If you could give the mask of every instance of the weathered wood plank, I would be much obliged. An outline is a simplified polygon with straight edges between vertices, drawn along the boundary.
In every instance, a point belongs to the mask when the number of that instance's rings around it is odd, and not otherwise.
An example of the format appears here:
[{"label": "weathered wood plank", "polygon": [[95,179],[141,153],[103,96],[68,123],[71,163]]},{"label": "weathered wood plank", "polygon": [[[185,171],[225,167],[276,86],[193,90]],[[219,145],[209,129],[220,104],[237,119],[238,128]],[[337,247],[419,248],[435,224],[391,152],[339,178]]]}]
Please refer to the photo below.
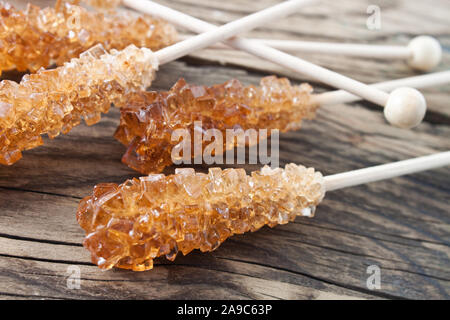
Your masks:
[{"label": "weathered wood plank", "polygon": [[[90,264],[88,252],[81,247],[83,236],[74,216],[80,198],[89,194],[96,183],[103,182],[121,182],[137,174],[119,162],[125,148],[111,137],[118,123],[119,112],[113,109],[100,123],[92,127],[81,125],[65,136],[49,141],[42,147],[26,152],[23,160],[10,167],[0,167],[0,297],[5,299],[174,298],[298,299],[345,298],[450,298],[450,185],[450,170],[446,168],[329,193],[313,219],[300,218],[291,224],[233,237],[213,253],[203,254],[196,252],[171,263],[161,258],[153,271],[140,273],[118,270],[102,272]],[[305,122],[302,130],[280,135],[280,161],[282,165],[289,162],[303,163],[330,174],[450,149],[448,111],[449,86],[425,90],[426,95],[433,111],[424,124],[411,132],[387,126],[379,109],[367,104],[339,105],[320,109],[315,120]],[[405,43],[416,34],[427,33],[435,35],[448,49],[450,43],[446,13],[450,7],[446,1],[426,2],[374,1],[382,7],[383,26],[381,31],[370,31],[365,28],[367,1],[328,2],[324,5],[307,8],[301,13],[248,34],[252,36],[281,38],[388,43]],[[168,89],[181,75],[191,82],[208,85],[236,78],[247,84],[258,82],[262,75],[273,73],[290,75],[295,82],[307,79],[236,52],[208,50],[162,67],[153,89]],[[411,75],[411,71],[399,61],[389,65],[382,61],[304,55],[308,59],[367,82],[372,82]],[[277,1],[208,1],[179,0],[160,2],[220,25],[267,6]],[[381,269],[381,290],[369,291],[366,286],[368,265],[378,265]],[[67,290],[67,267],[73,265],[80,267],[82,281],[80,290]],[[446,51],[441,69],[450,67],[450,54]],[[258,167],[246,165],[248,172]]]},{"label": "weathered wood plank", "polygon": [[[197,253],[189,257],[178,259],[175,264],[158,264],[156,272],[138,273],[117,270],[105,273],[90,265],[85,252],[81,247],[48,243],[44,246],[39,242],[32,240],[19,240],[0,237],[0,279],[10,283],[2,293],[23,294],[29,289],[30,283],[34,281],[45,282],[48,290],[42,290],[42,285],[31,285],[38,290],[40,296],[52,295],[56,298],[95,298],[104,296],[96,294],[97,290],[105,290],[100,282],[120,283],[122,289],[116,294],[109,292],[106,297],[137,298],[173,298],[177,295],[183,296],[183,291],[174,295],[174,292],[182,291],[182,287],[186,282],[195,283],[194,287],[198,287],[200,294],[202,291],[223,290],[223,295],[238,298],[257,298],[264,299],[279,298],[283,299],[296,298],[322,298],[335,296],[345,298],[363,297],[366,295],[350,290],[344,290],[332,285],[323,285],[318,281],[314,281],[305,276],[297,276],[288,271],[279,271],[277,279],[269,279],[268,275],[276,268],[264,266],[254,266],[242,262],[219,258],[209,257],[202,257]],[[71,290],[67,288],[68,266],[76,266],[80,268],[82,283],[82,290]],[[170,281],[173,276],[184,280],[167,290],[166,281]],[[341,293],[337,294],[315,289],[317,287],[324,289],[332,288]],[[315,282],[316,286],[310,287],[311,282]],[[123,296],[124,291],[128,292],[129,296]],[[13,277],[17,277],[16,281],[10,282]],[[355,295],[349,297],[345,292]],[[176,274],[171,270],[177,269]]]}]

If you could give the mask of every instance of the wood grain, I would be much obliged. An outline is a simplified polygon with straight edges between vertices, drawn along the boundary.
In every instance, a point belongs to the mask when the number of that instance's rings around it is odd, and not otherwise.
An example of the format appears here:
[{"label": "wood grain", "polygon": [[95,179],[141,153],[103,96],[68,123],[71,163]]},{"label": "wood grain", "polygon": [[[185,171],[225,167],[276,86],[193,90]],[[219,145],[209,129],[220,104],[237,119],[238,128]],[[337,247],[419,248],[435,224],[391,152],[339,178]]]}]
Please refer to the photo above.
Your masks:
[{"label": "wood grain", "polygon": [[[113,110],[98,124],[91,127],[81,125],[67,135],[49,141],[42,147],[26,152],[23,159],[11,167],[0,167],[0,299],[124,299],[224,298],[255,299],[427,298],[448,299],[450,295],[450,220],[449,211],[450,189],[450,170],[445,168],[329,193],[313,219],[299,218],[291,224],[231,238],[213,253],[203,254],[196,252],[184,257],[178,257],[173,264],[161,258],[153,271],[140,273],[118,270],[103,273],[90,263],[89,254],[81,245],[83,233],[74,219],[79,199],[89,194],[98,182],[120,182],[138,175],[119,162],[124,149],[112,136],[118,123],[119,111]],[[305,122],[302,130],[280,135],[280,161],[282,165],[291,162],[312,166],[328,174],[404,159],[450,149],[450,136],[448,100],[450,92],[449,85],[424,91],[432,107],[426,122],[415,130],[407,131],[387,126],[378,108],[368,103],[332,106],[320,109],[316,120]],[[323,5],[307,8],[303,12],[253,32],[252,36],[297,39],[391,43],[405,43],[416,34],[427,33],[438,37],[446,50],[442,70],[450,67],[448,14],[450,7],[447,1],[370,1],[382,6],[382,31],[375,32],[365,29],[367,1],[330,1]],[[288,75],[295,82],[308,80],[243,54],[230,51],[207,50],[162,67],[154,85],[154,89],[168,89],[181,75],[190,82],[207,85],[237,78],[246,84],[257,83],[262,76],[272,73]],[[308,59],[364,81],[372,82],[412,75],[411,71],[400,62],[391,63],[342,57],[304,56]],[[274,3],[276,1],[208,1],[179,0],[160,2],[218,24],[226,22]],[[381,269],[381,290],[370,291],[366,285],[368,265],[378,265]],[[74,265],[81,269],[81,290],[68,290],[67,285],[67,268]],[[258,167],[247,165],[249,172]],[[318,91],[327,89],[317,84]]]}]

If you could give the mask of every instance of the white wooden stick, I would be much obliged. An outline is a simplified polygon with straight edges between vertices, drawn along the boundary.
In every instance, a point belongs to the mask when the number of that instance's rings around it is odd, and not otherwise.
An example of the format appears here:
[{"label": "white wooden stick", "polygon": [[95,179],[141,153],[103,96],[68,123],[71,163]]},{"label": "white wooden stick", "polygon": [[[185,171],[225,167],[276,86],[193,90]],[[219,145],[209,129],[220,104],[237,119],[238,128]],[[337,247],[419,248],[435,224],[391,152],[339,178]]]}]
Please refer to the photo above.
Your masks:
[{"label": "white wooden stick", "polygon": [[[442,71],[418,76],[408,77],[389,81],[372,84],[370,85],[384,91],[391,91],[397,88],[406,86],[419,89],[420,88],[424,88],[442,85],[445,84],[450,83],[450,71]],[[343,90],[337,90],[335,91],[331,91],[319,94],[313,96],[313,101],[320,105],[330,105],[354,102],[362,99],[361,98]]]},{"label": "white wooden stick", "polygon": [[[269,21],[279,19],[295,12],[300,8],[315,2],[318,0],[289,0],[274,6],[229,23],[220,27],[210,28],[197,36],[187,40],[179,42],[173,45],[160,50],[156,54],[158,61],[162,64],[175,60],[192,52],[206,47],[214,43],[221,42],[234,36],[239,33],[245,32],[259,26],[263,25]],[[150,2],[144,0],[127,0],[123,3],[136,9],[146,8]]]},{"label": "white wooden stick", "polygon": [[326,191],[331,191],[344,188],[368,183],[392,178],[404,175],[446,166],[450,166],[450,151],[438,153],[432,155],[415,158],[362,169],[331,175],[324,177]]},{"label": "white wooden stick", "polygon": [[377,58],[402,59],[408,59],[411,55],[411,50],[404,46],[393,46],[375,45],[355,44],[305,41],[289,40],[261,39],[251,39],[266,45],[285,51],[296,51],[314,53],[320,53],[335,54],[355,56]]},{"label": "white wooden stick", "polygon": [[[248,52],[282,65],[301,73],[309,75],[318,80],[337,88],[341,88],[363,97],[368,100],[383,106],[386,104],[389,97],[385,92],[369,87],[359,82],[292,56],[272,48],[267,47],[255,41],[238,38],[226,42],[231,46]],[[124,0],[123,3],[127,6],[145,13],[158,16],[174,24],[188,29],[197,33],[210,32],[217,29],[217,26],[208,23],[180,12],[147,0]]]},{"label": "white wooden stick", "polygon": [[[317,80],[337,88],[343,89],[379,105],[385,107],[385,115],[388,121],[394,125],[405,128],[410,128],[419,124],[422,120],[426,111],[426,103],[422,94],[416,90],[411,88],[401,88],[393,91],[390,95],[374,87],[368,86],[360,82],[288,54],[254,41],[240,38],[234,38],[225,42],[230,46],[250,53],[261,58],[271,61],[295,71],[309,76]],[[124,0],[124,4],[130,7],[143,12],[161,17],[176,25],[184,27],[194,32],[212,32],[218,28],[211,24],[190,16],[147,0]]]},{"label": "white wooden stick", "polygon": [[[424,71],[430,71],[441,62],[442,54],[442,49],[439,43],[435,38],[428,36],[418,36],[411,40],[407,46],[394,45],[381,45],[361,44],[345,43],[317,42],[293,40],[259,39],[249,39],[257,42],[283,51],[309,53],[320,53],[338,55],[343,55],[367,58],[386,59],[390,60],[395,59],[405,60],[409,66],[417,70]],[[212,47],[221,48],[229,48],[228,46],[216,44]],[[191,36],[181,36],[186,39]]]}]

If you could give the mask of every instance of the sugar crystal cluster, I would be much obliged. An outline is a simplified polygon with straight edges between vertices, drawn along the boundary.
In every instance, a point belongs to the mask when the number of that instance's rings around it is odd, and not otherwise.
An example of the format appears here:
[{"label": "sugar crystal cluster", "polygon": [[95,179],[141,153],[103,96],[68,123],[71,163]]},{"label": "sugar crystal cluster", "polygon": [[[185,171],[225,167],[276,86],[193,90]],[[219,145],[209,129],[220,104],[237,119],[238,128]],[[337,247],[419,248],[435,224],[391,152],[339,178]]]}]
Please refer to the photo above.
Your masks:
[{"label": "sugar crystal cluster", "polygon": [[[117,8],[120,5],[122,1],[120,0],[82,0],[82,2],[83,2],[95,8],[105,10],[109,10]],[[73,3],[77,3],[81,1],[80,0],[72,0]]]},{"label": "sugar crystal cluster", "polygon": [[137,16],[130,13],[122,13],[106,14],[88,11],[81,7],[58,1],[57,6],[43,9],[30,4],[25,11],[16,10],[10,5],[4,2],[0,2],[0,71],[15,69],[22,71],[36,72],[41,67],[46,68],[55,63],[59,66],[73,58],[78,57],[81,53],[94,46],[101,43],[106,50],[116,49],[120,50],[132,44],[154,50],[158,50],[172,44],[177,41],[177,33],[173,26],[162,20],[145,16]]},{"label": "sugar crystal cluster", "polygon": [[271,169],[267,166],[248,176],[244,169],[230,169],[210,168],[208,174],[195,172],[194,169],[177,169],[174,175],[155,174],[127,181],[120,185],[109,183],[97,185],[92,194],[81,201],[77,213],[77,220],[86,233],[84,245],[91,253],[93,263],[104,269],[116,267],[141,271],[153,269],[153,259],[164,256],[173,262],[179,251],[185,255],[195,249],[205,252],[214,250],[230,236],[250,231],[255,231],[266,225],[272,227],[292,221],[298,216],[312,217],[325,192],[322,174],[311,168],[289,164],[284,168]]},{"label": "sugar crystal cluster", "polygon": [[[164,168],[172,163],[172,151],[180,142],[173,139],[172,134],[176,129],[185,128],[193,135],[194,130],[204,131],[213,128],[221,131],[225,138],[227,129],[241,130],[254,129],[277,129],[283,131],[294,130],[300,127],[302,119],[312,119],[318,106],[310,102],[312,88],[308,85],[292,86],[288,79],[272,76],[261,79],[260,86],[243,86],[238,80],[232,80],[225,83],[209,87],[188,85],[182,78],[168,92],[141,92],[130,95],[127,101],[127,106],[121,109],[121,122],[115,134],[116,138],[128,148],[122,160],[125,164],[144,174],[161,172]],[[237,144],[237,140],[229,141],[224,140],[223,151],[232,148]],[[194,127],[199,120],[202,124],[202,128]]]},{"label": "sugar crystal cluster", "polygon": [[22,157],[22,151],[36,147],[43,143],[41,135],[46,133],[51,138],[69,131],[83,119],[89,126],[100,120],[101,114],[107,112],[112,104],[120,106],[124,104],[126,97],[130,92],[143,90],[150,85],[154,77],[155,71],[158,67],[158,62],[151,50],[144,48],[140,49],[132,45],[121,51],[113,50],[108,54],[100,44],[83,53],[78,59],[73,59],[61,67],[51,70],[40,69],[37,73],[24,76],[20,83],[6,80],[0,82],[0,164],[11,165]]}]

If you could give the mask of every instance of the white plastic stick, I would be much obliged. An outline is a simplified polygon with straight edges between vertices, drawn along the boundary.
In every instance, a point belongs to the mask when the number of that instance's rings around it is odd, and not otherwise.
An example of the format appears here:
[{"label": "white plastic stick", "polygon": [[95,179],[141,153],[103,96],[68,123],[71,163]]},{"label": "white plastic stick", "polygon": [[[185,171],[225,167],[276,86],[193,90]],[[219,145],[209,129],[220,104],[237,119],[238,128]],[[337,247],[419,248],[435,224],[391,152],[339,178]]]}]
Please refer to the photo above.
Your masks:
[{"label": "white plastic stick", "polygon": [[[450,83],[450,71],[445,71],[428,74],[404,78],[369,85],[388,92],[396,89],[400,87],[410,87],[418,89],[442,85],[445,84]],[[313,96],[313,101],[320,105],[330,105],[354,102],[362,99],[361,98],[343,90],[337,90],[335,91],[331,91],[319,94]]]},{"label": "white plastic stick", "polygon": [[[250,38],[248,39],[279,50],[292,52],[315,53],[320,53],[338,55],[344,55],[371,58],[396,59],[407,59],[412,56],[412,52],[407,46],[370,45],[366,44],[352,44],[342,43],[320,42],[294,40],[285,40]],[[223,44],[216,44],[210,47],[217,48],[231,48]],[[180,35],[180,39],[185,40],[191,38],[191,35]]]},{"label": "white plastic stick", "polygon": [[397,162],[351,171],[324,177],[326,191],[331,191],[344,188],[368,183],[392,178],[404,175],[446,166],[450,165],[450,151],[438,153],[432,155],[415,158]]},{"label": "white plastic stick", "polygon": [[336,43],[326,42],[314,42],[308,41],[286,40],[263,39],[252,39],[266,45],[285,51],[334,54],[372,58],[395,59],[407,59],[412,56],[412,52],[408,47],[404,46],[375,45],[359,44]]},{"label": "white plastic stick", "polygon": [[[271,20],[276,20],[297,11],[300,8],[317,1],[318,0],[289,0],[274,6],[229,23],[220,27],[210,28],[199,35],[187,40],[179,42],[156,52],[157,60],[162,64],[173,61],[194,51],[207,47],[211,44],[221,42],[234,36],[239,33],[245,32],[259,26],[263,25]],[[141,9],[147,8],[150,2],[145,0],[127,0],[123,3],[136,9]]]},{"label": "white plastic stick", "polygon": [[[389,98],[388,94],[375,88],[372,88],[358,81],[351,79],[340,74],[326,69],[280,51],[266,46],[256,41],[238,38],[225,42],[229,45],[238,49],[243,50],[267,60],[274,62],[297,72],[304,74],[336,88],[340,88],[353,93],[381,106],[385,106]],[[142,12],[160,17],[174,24],[188,29],[194,32],[207,34],[216,31],[218,27],[180,12],[147,0],[123,0],[125,5]],[[216,36],[216,43],[223,41]],[[177,43],[182,44],[187,42],[187,40]],[[177,49],[175,45],[170,47]],[[274,20],[272,15],[271,19]]]},{"label": "white plastic stick", "polygon": [[[396,126],[404,128],[411,128],[419,124],[422,120],[426,111],[426,103],[422,94],[415,89],[407,88],[400,88],[403,90],[396,90],[389,94],[374,87],[369,86],[340,74],[329,70],[262,44],[258,42],[241,38],[234,38],[226,41],[226,44],[238,49],[245,51],[259,57],[273,62],[295,71],[309,76],[317,80],[337,88],[345,90],[381,106],[385,108],[385,116],[390,123]],[[184,27],[194,32],[203,32],[210,33],[218,30],[216,26],[185,14],[147,0],[124,0],[124,4],[130,7],[143,12],[161,17],[176,25]],[[185,43],[190,40],[186,40],[178,44]]]},{"label": "white plastic stick", "polygon": [[[396,59],[404,60],[412,68],[422,71],[430,71],[441,62],[442,54],[442,49],[439,43],[435,38],[428,36],[419,36],[412,39],[408,45],[381,45],[363,44],[345,43],[317,42],[293,40],[259,39],[249,39],[257,42],[283,51],[307,53],[316,53],[351,56],[366,58],[385,59],[391,60]],[[211,48],[229,48],[231,47],[221,44],[215,44]],[[190,37],[185,35],[180,37],[186,39]]]}]

